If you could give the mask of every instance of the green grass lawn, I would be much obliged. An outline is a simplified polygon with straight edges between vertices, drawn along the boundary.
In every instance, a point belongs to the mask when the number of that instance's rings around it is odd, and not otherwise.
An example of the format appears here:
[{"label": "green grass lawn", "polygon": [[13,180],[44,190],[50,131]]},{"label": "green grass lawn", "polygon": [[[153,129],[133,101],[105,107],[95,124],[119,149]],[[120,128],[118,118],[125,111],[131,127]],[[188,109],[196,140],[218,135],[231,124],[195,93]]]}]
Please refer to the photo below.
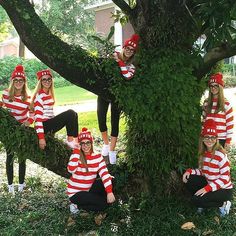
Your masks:
[{"label": "green grass lawn", "polygon": [[87,100],[93,100],[97,98],[97,95],[94,94],[77,86],[73,85],[71,86],[69,86],[58,88],[55,89],[56,103],[56,105],[63,105],[70,104],[81,103]]}]

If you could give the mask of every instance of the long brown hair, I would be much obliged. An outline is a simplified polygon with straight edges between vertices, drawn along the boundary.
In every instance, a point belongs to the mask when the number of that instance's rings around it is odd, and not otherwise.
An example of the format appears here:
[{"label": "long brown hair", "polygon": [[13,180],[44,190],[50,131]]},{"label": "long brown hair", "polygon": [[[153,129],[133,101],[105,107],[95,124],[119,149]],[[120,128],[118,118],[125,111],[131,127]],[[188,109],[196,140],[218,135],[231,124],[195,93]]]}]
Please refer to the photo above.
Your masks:
[{"label": "long brown hair", "polygon": [[[223,88],[220,84],[219,86],[219,90],[217,103],[217,107],[215,111],[215,113],[221,112],[219,111],[225,112],[225,100]],[[206,110],[208,114],[211,113],[212,108],[213,104],[213,96],[209,88],[209,95],[206,101],[207,101]]]},{"label": "long brown hair", "polygon": [[[83,150],[82,149],[81,147],[80,152],[80,159],[81,163],[85,166],[86,170],[86,172],[88,172],[88,168],[86,156]],[[93,151],[93,144],[91,141],[91,147],[90,152],[92,155]]]},{"label": "long brown hair", "polygon": [[[204,155],[207,150],[207,148],[203,141],[204,136],[200,136],[199,141],[198,159],[199,168],[202,169],[203,165],[203,161]],[[212,149],[212,157],[215,155],[215,151],[220,151],[224,153],[226,153],[225,149],[223,148],[219,142],[218,138],[215,144]]]},{"label": "long brown hair", "polygon": [[[27,81],[25,80],[24,79],[24,84],[21,91],[22,101],[27,102],[30,94],[30,92],[27,85]],[[15,96],[16,90],[14,85],[14,81],[13,78],[10,82],[8,89],[9,97],[9,101],[12,102],[15,100]]]}]

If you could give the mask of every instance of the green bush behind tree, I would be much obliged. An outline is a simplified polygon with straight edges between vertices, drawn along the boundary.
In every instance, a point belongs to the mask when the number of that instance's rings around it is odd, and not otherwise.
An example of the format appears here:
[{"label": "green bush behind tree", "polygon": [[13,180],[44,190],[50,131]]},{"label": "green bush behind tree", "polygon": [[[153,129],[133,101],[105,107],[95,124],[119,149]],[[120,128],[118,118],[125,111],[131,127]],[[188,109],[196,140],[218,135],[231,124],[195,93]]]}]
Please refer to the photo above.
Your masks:
[{"label": "green bush behind tree", "polygon": [[[13,71],[16,65],[21,64],[25,67],[25,72],[27,77],[28,85],[31,90],[34,89],[37,82],[36,73],[37,71],[48,68],[47,65],[36,59],[25,59],[13,56],[7,56],[0,60],[0,69],[1,67],[0,74],[0,89],[2,90],[8,87],[10,78]],[[61,87],[72,85],[69,81],[66,80],[57,73],[56,72],[52,70],[54,78],[54,84],[56,88]]]}]

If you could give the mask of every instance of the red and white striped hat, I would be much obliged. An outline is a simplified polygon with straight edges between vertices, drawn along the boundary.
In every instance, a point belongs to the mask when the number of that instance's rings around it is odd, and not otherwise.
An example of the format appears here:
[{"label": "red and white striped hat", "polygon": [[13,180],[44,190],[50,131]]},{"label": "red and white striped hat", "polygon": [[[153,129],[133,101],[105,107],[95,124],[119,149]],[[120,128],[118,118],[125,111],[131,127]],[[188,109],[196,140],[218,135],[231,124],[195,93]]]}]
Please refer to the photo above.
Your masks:
[{"label": "red and white striped hat", "polygon": [[84,139],[87,139],[91,141],[92,143],[93,141],[93,139],[90,131],[88,131],[88,129],[84,127],[83,129],[82,127],[82,131],[79,133],[78,138],[78,142],[80,142]]},{"label": "red and white striped hat", "polygon": [[217,129],[215,121],[212,119],[207,119],[204,124],[203,127],[201,134],[202,136],[211,135],[215,136],[219,135],[217,133]]},{"label": "red and white striped hat", "polygon": [[209,79],[208,85],[210,86],[211,83],[216,83],[224,87],[224,84],[223,77],[222,73],[218,72],[219,73],[212,74],[210,77],[210,81]]},{"label": "red and white striped hat", "polygon": [[19,77],[25,80],[26,78],[24,70],[24,67],[21,65],[17,65],[12,73],[11,78],[12,81],[15,77]]},{"label": "red and white striped hat", "polygon": [[37,75],[37,79],[40,80],[43,75],[49,75],[52,79],[52,74],[50,70],[49,69],[45,69],[45,70],[38,71],[36,75]]},{"label": "red and white striped hat", "polygon": [[135,50],[136,50],[138,46],[139,38],[140,38],[139,35],[135,34],[133,34],[130,39],[127,39],[124,44],[123,47],[123,48],[129,46],[133,47]]}]

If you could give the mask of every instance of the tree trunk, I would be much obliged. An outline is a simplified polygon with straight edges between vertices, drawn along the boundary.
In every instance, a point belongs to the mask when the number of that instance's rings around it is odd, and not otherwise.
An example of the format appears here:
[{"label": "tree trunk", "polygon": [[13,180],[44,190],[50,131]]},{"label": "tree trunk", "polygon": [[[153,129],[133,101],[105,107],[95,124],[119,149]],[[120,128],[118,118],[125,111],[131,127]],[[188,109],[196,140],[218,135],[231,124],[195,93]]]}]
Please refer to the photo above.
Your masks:
[{"label": "tree trunk", "polygon": [[25,46],[21,39],[19,39],[19,57],[24,58],[25,58]]}]

